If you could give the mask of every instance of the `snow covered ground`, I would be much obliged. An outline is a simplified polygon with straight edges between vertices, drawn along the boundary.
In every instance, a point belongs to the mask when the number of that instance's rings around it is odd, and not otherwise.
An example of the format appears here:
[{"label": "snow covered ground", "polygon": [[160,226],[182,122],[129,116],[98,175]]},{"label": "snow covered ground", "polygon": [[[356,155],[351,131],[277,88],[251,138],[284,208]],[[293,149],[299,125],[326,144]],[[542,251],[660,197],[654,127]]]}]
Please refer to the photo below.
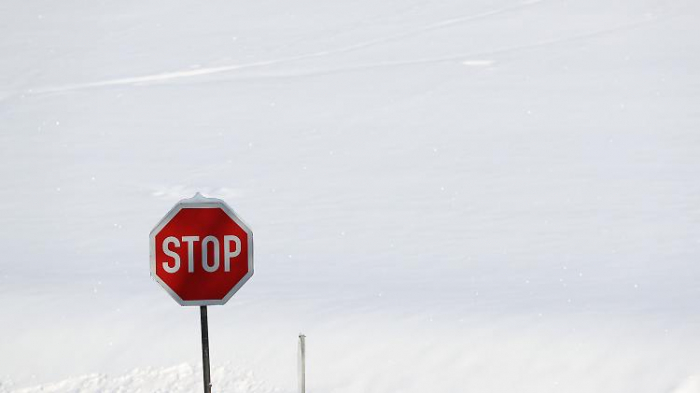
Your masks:
[{"label": "snow covered ground", "polygon": [[176,201],[198,192],[225,199],[254,229],[256,245],[256,274],[228,305],[209,309],[215,392],[294,392],[296,388],[296,335],[307,334],[309,393],[459,392],[700,393],[700,3],[692,0],[488,0],[280,1],[95,1],[3,0],[0,11],[0,392],[189,392],[201,388],[198,309],[179,307],[148,275],[148,232]]}]

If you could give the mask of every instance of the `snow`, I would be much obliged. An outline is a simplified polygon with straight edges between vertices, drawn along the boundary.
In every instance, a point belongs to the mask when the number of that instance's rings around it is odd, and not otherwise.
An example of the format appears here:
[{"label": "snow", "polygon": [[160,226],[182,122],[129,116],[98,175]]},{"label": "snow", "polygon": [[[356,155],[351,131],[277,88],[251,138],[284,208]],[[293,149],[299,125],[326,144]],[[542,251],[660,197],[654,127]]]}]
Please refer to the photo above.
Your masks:
[{"label": "snow", "polygon": [[[56,383],[41,385],[35,387],[15,390],[19,393],[28,393],[37,391],[53,393],[64,392],[84,392],[88,391],[111,392],[157,393],[174,392],[190,392],[201,388],[201,378],[197,378],[197,372],[192,365],[182,364],[182,365],[158,369],[136,369],[117,377],[112,377],[102,374],[93,374],[72,378]],[[215,367],[212,371],[212,380],[216,385],[218,391],[224,391],[240,393],[256,392],[269,393],[278,391],[256,380],[251,372],[242,372],[223,367]]]},{"label": "snow", "polygon": [[224,199],[255,232],[255,275],[226,306],[209,309],[214,392],[296,392],[296,341],[299,331],[307,335],[308,392],[700,392],[700,320],[697,315],[700,244],[700,40],[700,4],[689,0],[539,0],[429,0],[328,2],[312,1],[93,1],[4,0],[0,5],[0,251],[0,392],[192,391],[201,385],[198,309],[180,307],[148,276],[148,233],[177,201],[195,194]]}]

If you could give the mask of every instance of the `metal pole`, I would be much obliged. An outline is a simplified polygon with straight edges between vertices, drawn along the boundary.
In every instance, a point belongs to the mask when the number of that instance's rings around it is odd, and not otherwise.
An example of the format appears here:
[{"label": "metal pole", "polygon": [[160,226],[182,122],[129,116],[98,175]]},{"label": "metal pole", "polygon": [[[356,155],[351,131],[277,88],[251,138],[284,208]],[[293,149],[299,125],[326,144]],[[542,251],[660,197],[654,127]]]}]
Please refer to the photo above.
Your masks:
[{"label": "metal pole", "polygon": [[200,306],[201,331],[202,341],[202,348],[203,370],[204,389],[204,393],[211,393],[210,369],[209,354],[208,326],[207,310],[207,306]]},{"label": "metal pole", "polygon": [[300,393],[305,393],[305,335],[299,333],[300,357]]}]

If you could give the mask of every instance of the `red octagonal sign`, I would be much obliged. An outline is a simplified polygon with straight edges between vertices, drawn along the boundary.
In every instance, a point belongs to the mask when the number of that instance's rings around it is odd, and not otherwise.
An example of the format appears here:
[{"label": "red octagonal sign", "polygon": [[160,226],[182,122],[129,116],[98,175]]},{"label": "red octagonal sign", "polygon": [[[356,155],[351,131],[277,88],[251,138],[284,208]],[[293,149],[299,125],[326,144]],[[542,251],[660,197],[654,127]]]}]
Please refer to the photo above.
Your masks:
[{"label": "red octagonal sign", "polygon": [[251,231],[222,200],[202,197],[199,193],[192,198],[179,201],[150,233],[150,251],[151,276],[181,305],[219,305],[227,302],[253,274],[253,236]]}]

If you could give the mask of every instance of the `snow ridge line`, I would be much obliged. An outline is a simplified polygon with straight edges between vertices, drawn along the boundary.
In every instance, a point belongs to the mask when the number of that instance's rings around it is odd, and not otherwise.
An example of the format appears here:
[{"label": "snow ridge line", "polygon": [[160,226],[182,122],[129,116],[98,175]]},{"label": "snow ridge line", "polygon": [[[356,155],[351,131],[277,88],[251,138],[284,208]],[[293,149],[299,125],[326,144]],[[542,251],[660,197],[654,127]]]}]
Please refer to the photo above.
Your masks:
[{"label": "snow ridge line", "polygon": [[143,84],[222,73],[249,68],[273,65],[351,52],[386,43],[397,41],[426,32],[437,30],[467,22],[486,18],[496,15],[510,12],[542,3],[545,0],[525,0],[515,5],[487,11],[471,15],[463,16],[428,24],[412,30],[362,42],[335,49],[321,51],[283,58],[250,63],[225,66],[201,68],[146,75],[134,77],[122,78],[81,84],[44,88],[32,89],[28,92],[35,94],[63,92],[93,88],[124,85]]},{"label": "snow ridge line", "polygon": [[389,61],[358,65],[303,72],[268,75],[262,77],[294,77],[322,75],[336,73],[357,71],[376,68],[407,66],[442,63],[459,61],[462,65],[479,67],[482,66],[489,66],[496,62],[494,60],[485,58],[487,56],[496,56],[521,51],[563,44],[587,39],[623,31],[632,30],[656,21],[662,18],[654,17],[649,18],[638,21],[603,29],[562,38],[556,38],[538,41],[533,43],[516,46],[507,47],[491,50],[453,55],[435,58]]},{"label": "snow ridge line", "polygon": [[[286,78],[315,76],[380,68],[444,63],[458,61],[464,65],[480,67],[492,65],[495,61],[484,57],[502,55],[514,52],[573,42],[626,30],[631,30],[659,20],[659,17],[650,17],[642,20],[595,31],[567,37],[544,40],[528,44],[478,52],[467,53],[435,58],[390,61],[315,70],[295,72],[280,72],[257,75],[258,78]],[[46,93],[61,92],[108,86],[145,84],[219,73],[281,63],[293,60],[287,59],[285,61],[273,60],[239,65],[190,70],[139,77],[119,79],[54,89],[34,90],[31,93]]]}]

